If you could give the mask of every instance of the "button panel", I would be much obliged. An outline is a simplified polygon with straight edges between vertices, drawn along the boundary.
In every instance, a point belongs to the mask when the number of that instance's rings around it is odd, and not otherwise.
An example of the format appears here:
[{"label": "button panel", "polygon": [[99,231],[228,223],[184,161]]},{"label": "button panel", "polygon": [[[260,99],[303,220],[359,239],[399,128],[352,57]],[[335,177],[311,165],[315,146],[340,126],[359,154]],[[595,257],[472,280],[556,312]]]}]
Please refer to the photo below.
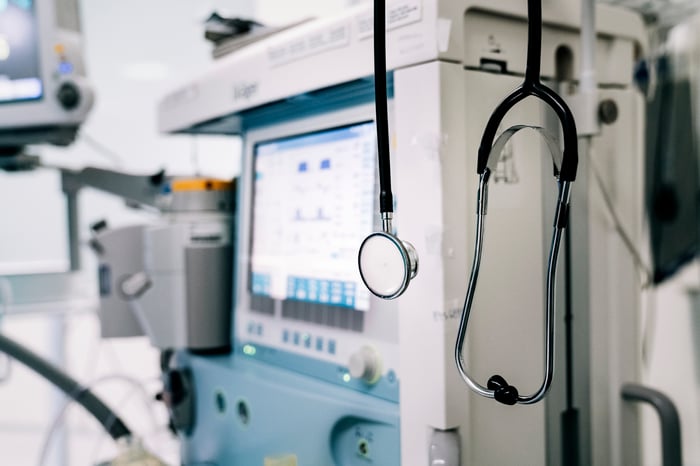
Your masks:
[{"label": "button panel", "polygon": [[[334,356],[337,351],[337,345],[336,340],[332,339],[326,340],[323,336],[304,333],[297,331],[293,331],[289,329],[283,329],[280,334],[280,340],[283,344],[293,346],[318,352],[324,352]],[[246,325],[248,335],[264,336],[264,324],[252,321]]]}]

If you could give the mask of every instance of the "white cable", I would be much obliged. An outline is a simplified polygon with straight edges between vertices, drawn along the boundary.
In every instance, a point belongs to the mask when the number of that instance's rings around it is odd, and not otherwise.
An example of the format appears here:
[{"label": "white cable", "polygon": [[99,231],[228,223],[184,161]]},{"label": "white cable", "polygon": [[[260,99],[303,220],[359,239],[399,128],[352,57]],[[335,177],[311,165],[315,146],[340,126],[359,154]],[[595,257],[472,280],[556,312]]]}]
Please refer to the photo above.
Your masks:
[{"label": "white cable", "polygon": [[653,274],[651,268],[644,261],[642,255],[635,245],[630,235],[624,225],[615,207],[611,196],[605,185],[603,178],[595,160],[594,151],[591,144],[589,144],[589,158],[595,180],[616,230],[626,248],[630,254],[640,275],[641,287],[645,289],[653,284]]},{"label": "white cable", "polygon": [[88,145],[94,149],[95,153],[112,162],[115,166],[119,168],[124,166],[124,158],[93,137],[88,133],[81,131],[79,140],[84,141]]},{"label": "white cable", "polygon": [[643,305],[645,302],[645,317],[642,328],[642,332],[641,351],[643,367],[649,370],[652,360],[652,353],[654,345],[654,341],[657,317],[656,288],[650,287],[642,293]]},{"label": "white cable", "polygon": [[65,402],[55,417],[52,421],[43,441],[38,462],[38,466],[43,466],[46,460],[51,443],[55,434],[63,423],[67,411],[76,397],[87,390],[93,390],[96,386],[108,381],[121,381],[130,384],[132,388],[130,395],[139,391],[141,395],[155,429],[157,429],[157,420],[151,404],[151,398],[143,387],[143,383],[135,378],[124,375],[116,374],[104,376],[94,380],[87,385],[81,387],[67,397]]}]

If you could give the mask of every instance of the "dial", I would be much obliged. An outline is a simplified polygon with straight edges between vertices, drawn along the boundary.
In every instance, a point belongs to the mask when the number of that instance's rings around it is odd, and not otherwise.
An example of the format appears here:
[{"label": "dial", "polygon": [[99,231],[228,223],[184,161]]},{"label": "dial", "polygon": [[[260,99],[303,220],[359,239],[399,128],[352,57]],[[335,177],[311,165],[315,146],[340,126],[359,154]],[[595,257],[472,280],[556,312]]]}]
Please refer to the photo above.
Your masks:
[{"label": "dial", "polygon": [[365,383],[372,384],[376,383],[381,377],[382,373],[382,366],[381,357],[377,351],[373,348],[368,346],[363,346],[362,348],[351,355],[348,365],[349,373],[353,378],[363,380]]}]

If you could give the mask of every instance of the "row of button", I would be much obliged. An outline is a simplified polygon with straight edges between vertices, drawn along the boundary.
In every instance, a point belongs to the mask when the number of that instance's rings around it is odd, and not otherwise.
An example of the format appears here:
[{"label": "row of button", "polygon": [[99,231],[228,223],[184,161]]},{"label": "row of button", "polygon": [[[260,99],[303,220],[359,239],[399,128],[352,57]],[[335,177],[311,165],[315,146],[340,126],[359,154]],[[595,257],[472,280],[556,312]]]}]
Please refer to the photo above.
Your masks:
[{"label": "row of button", "polygon": [[356,283],[333,280],[328,280],[300,277],[288,277],[287,284],[287,298],[308,302],[324,304],[330,304],[352,308],[355,306],[356,287]]},{"label": "row of button", "polygon": [[313,337],[307,333],[291,332],[285,329],[282,333],[282,343],[290,343],[296,346],[301,346],[308,349],[314,347],[316,351],[326,351],[330,354],[336,354],[336,342],[333,338],[326,341],[324,347],[324,338],[320,336]]},{"label": "row of button", "polygon": [[263,326],[262,324],[253,322],[249,322],[247,326],[247,332],[250,336],[251,335],[263,336],[264,331]]},{"label": "row of button", "polygon": [[[290,343],[296,346],[301,346],[310,350],[313,346],[316,350],[321,352],[326,351],[332,355],[336,353],[336,341],[333,339],[329,339],[324,343],[324,338],[320,336],[314,338],[307,333],[302,333],[297,331],[291,332],[285,328],[282,333],[282,343]],[[247,334],[252,335],[263,336],[264,332],[263,324],[250,321],[247,326]]]}]

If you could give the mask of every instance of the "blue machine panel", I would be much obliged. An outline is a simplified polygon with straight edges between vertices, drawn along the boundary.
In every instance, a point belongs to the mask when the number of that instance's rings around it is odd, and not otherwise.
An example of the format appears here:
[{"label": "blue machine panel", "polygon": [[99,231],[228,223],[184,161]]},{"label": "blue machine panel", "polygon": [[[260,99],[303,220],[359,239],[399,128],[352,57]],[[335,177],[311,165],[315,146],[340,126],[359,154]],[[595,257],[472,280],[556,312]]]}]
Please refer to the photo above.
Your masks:
[{"label": "blue machine panel", "polygon": [[[243,344],[236,347],[237,356],[249,358],[286,368],[293,368],[294,371],[299,372],[338,386],[353,390],[398,403],[399,397],[399,384],[395,374],[391,369],[376,382],[370,385],[351,377],[346,367],[321,360],[271,348],[262,345],[250,344]],[[307,334],[302,335],[298,333],[292,335],[292,343],[310,348],[314,346],[312,337]],[[323,341],[322,337],[316,337],[316,351],[319,351],[317,346],[322,346]],[[334,352],[334,341],[330,339],[328,351]]]},{"label": "blue machine panel", "polygon": [[190,368],[194,376],[194,389],[196,394],[195,427],[191,435],[184,439],[183,463],[187,465],[248,466],[263,466],[266,458],[295,457],[299,466],[400,466],[399,419],[398,404],[368,396],[250,359],[233,356],[205,357],[181,355],[180,365]]}]

